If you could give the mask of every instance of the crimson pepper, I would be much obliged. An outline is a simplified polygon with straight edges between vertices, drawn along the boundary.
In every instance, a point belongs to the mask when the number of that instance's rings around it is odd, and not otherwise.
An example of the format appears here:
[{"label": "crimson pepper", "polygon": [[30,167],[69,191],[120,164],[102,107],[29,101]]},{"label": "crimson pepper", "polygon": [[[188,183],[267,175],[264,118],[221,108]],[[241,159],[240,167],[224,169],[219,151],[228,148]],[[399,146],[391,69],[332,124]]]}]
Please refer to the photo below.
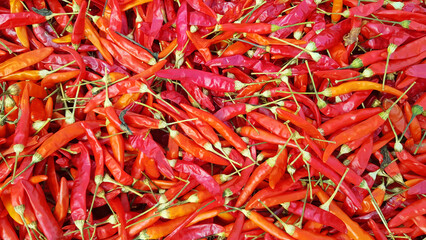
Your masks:
[{"label": "crimson pepper", "polygon": [[33,208],[38,221],[38,223],[45,236],[49,239],[61,239],[62,235],[63,235],[62,231],[52,213],[47,203],[43,192],[36,188],[29,182],[25,180],[22,180],[21,183],[27,194],[31,204]]}]

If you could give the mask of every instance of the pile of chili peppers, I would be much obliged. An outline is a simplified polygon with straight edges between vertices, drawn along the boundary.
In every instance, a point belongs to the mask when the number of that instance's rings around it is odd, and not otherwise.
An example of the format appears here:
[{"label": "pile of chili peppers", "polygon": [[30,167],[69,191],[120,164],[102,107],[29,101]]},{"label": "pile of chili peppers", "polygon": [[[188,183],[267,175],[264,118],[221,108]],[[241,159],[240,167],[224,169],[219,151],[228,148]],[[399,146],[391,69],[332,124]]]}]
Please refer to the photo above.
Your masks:
[{"label": "pile of chili peppers", "polygon": [[230,239],[234,240],[247,239],[418,239],[426,234],[426,5],[420,0],[394,1],[384,0],[234,0],[8,0],[0,3],[0,239]]}]

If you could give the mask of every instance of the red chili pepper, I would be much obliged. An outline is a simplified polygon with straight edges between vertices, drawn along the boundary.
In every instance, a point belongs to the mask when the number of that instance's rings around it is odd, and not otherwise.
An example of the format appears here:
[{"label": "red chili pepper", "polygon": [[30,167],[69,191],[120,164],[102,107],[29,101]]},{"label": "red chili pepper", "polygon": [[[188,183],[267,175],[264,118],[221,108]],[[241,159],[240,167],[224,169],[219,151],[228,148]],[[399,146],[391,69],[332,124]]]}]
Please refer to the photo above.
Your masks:
[{"label": "red chili pepper", "polygon": [[375,16],[382,19],[388,19],[397,21],[412,20],[418,21],[423,24],[426,24],[426,20],[423,19],[423,14],[397,10],[380,10],[375,12]]},{"label": "red chili pepper", "polygon": [[62,231],[52,213],[46,201],[46,199],[43,193],[38,190],[40,189],[35,188],[32,184],[25,180],[22,180],[21,183],[26,192],[30,202],[33,208],[38,221],[38,223],[45,236],[49,239],[60,239],[63,235]]},{"label": "red chili pepper", "polygon": [[124,50],[136,58],[137,58],[148,64],[153,65],[156,63],[155,59],[149,52],[133,43],[128,40],[112,30],[108,28],[107,27],[106,31],[113,41]]},{"label": "red chili pepper", "polygon": [[0,14],[0,29],[12,28],[17,27],[29,25],[42,23],[48,20],[49,17],[46,17],[42,15],[38,14],[34,12],[15,12],[17,13],[4,14]]},{"label": "red chili pepper", "polygon": [[114,211],[118,218],[118,222],[120,223],[119,234],[123,240],[128,239],[128,233],[126,229],[126,223],[125,212],[123,206],[121,202],[118,198],[115,198],[109,201],[112,209]]},{"label": "red chili pepper", "polygon": [[394,227],[398,226],[402,224],[411,218],[413,218],[417,216],[423,215],[426,210],[425,205],[426,207],[425,202],[426,201],[423,197],[422,199],[416,201],[405,208],[389,221],[389,227]]},{"label": "red chili pepper", "polygon": [[138,61],[138,59],[128,53],[115,44],[104,38],[100,38],[100,40],[102,44],[114,58],[116,60],[121,64],[135,72],[139,73],[144,71],[149,68],[143,63]]},{"label": "red chili pepper", "polygon": [[78,8],[79,14],[78,14],[75,22],[73,28],[71,42],[76,50],[80,44],[81,41],[84,36],[85,20],[86,14],[87,2],[82,0],[81,4],[72,5]]},{"label": "red chili pepper", "polygon": [[377,240],[386,240],[387,238],[383,232],[379,227],[377,223],[374,220],[370,219],[369,218],[368,223],[369,227],[373,230],[374,235]]},{"label": "red chili pepper", "polygon": [[[313,0],[308,0],[310,1],[303,1],[299,4],[286,15],[281,17],[279,17],[271,21],[270,24],[275,24],[280,26],[284,26],[291,25],[297,23],[304,22],[316,8],[318,3]],[[269,35],[271,36],[279,38],[284,38],[291,34],[297,27],[297,26],[289,28],[285,28],[271,34]]]},{"label": "red chili pepper", "polygon": [[279,239],[294,239],[291,237],[286,233],[277,227],[272,223],[266,220],[263,216],[258,213],[254,211],[252,211],[242,210],[242,211],[246,217],[253,221],[259,227],[270,234]]},{"label": "red chili pepper", "polygon": [[217,131],[230,143],[244,156],[248,156],[249,155],[247,146],[241,138],[231,129],[218,119],[211,114],[195,108],[184,104],[180,104],[181,107],[186,111],[196,116],[201,120],[205,122],[211,126]]},{"label": "red chili pepper", "polygon": [[88,150],[80,142],[77,146],[73,146],[72,150],[80,152],[80,156],[77,158],[75,158],[75,162],[78,169],[78,177],[74,181],[74,185],[71,191],[70,205],[71,211],[71,216],[77,228],[78,228],[82,234],[83,232],[84,223],[87,217],[86,212],[86,193],[87,187],[89,183],[90,177],[90,171],[91,165]]},{"label": "red chili pepper", "polygon": [[328,28],[321,32],[309,42],[314,43],[312,49],[316,51],[319,51],[327,49],[335,45],[340,42],[345,34],[349,32],[351,28],[351,24],[350,20],[347,19],[340,22]]},{"label": "red chili pepper", "polygon": [[353,124],[366,119],[372,116],[381,112],[380,108],[367,108],[369,109],[365,109],[355,110],[348,113],[337,116],[325,122],[319,126],[318,130],[322,135],[326,136],[331,134],[335,131],[344,127],[349,126]]},{"label": "red chili pepper", "polygon": [[2,239],[18,240],[19,239],[16,233],[14,228],[11,225],[7,218],[7,216],[3,216],[1,217],[0,218],[0,235]]},{"label": "red chili pepper", "polygon": [[171,130],[170,135],[177,144],[187,152],[196,157],[208,162],[221,165],[228,165],[229,163],[224,159],[198,146],[193,142],[180,133],[174,130]]},{"label": "red chili pepper", "polygon": [[65,220],[66,216],[68,212],[69,202],[69,192],[67,182],[66,180],[63,176],[60,181],[59,190],[55,198],[56,198],[56,204],[54,212],[54,215],[60,226],[62,226],[62,225]]},{"label": "red chili pepper", "polygon": [[314,138],[319,139],[318,141],[320,146],[324,148],[326,147],[326,146],[325,142],[320,140],[325,140],[323,136],[321,134],[317,129],[317,128],[305,120],[303,118],[278,108],[279,109],[276,109],[279,119],[280,118],[287,121],[287,120],[294,124],[296,126],[302,129],[310,136]]},{"label": "red chili pepper", "polygon": [[154,159],[157,164],[157,166],[162,174],[169,178],[173,178],[173,172],[163,153],[163,149],[153,140],[151,135],[149,133],[147,136],[143,135],[133,135],[129,136],[129,142],[130,142],[132,146],[141,151],[146,155],[151,158]]}]

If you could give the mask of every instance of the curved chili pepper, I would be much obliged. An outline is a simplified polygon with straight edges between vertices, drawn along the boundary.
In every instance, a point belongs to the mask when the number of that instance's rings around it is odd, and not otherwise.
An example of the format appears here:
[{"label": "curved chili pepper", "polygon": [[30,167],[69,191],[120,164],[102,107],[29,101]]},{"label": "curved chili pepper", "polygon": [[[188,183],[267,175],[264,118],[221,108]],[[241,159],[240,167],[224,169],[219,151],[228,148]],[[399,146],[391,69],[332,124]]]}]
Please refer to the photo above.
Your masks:
[{"label": "curved chili pepper", "polygon": [[288,88],[284,87],[279,87],[268,90],[262,92],[262,96],[267,97],[290,97],[302,103],[308,107],[314,115],[318,125],[321,121],[321,117],[317,106],[312,100],[307,97],[303,95],[291,95],[291,94]]},{"label": "curved chili pepper", "polygon": [[74,185],[71,191],[70,205],[71,211],[71,216],[77,228],[82,232],[83,230],[84,222],[86,219],[86,192],[88,184],[89,184],[90,174],[89,174],[91,166],[88,150],[84,146],[83,144],[79,143],[78,146],[73,147],[74,149],[80,152],[80,156],[75,159],[78,170],[78,177],[74,181]]},{"label": "curved chili pepper", "polygon": [[[272,172],[272,168],[275,166],[279,153],[278,154],[271,158],[269,158],[256,168],[253,172],[248,180],[248,184],[245,186],[243,190],[239,196],[235,205],[236,207],[240,207],[241,206],[246,202],[248,198],[253,192],[258,185]],[[282,148],[281,147],[280,152]]]},{"label": "curved chili pepper", "polygon": [[123,240],[128,239],[128,234],[126,229],[126,225],[125,212],[123,206],[121,202],[118,198],[113,198],[115,199],[109,200],[111,207],[115,213],[118,217],[118,222],[120,223],[119,234]]},{"label": "curved chili pepper", "polygon": [[106,39],[101,37],[100,40],[102,44],[114,58],[115,59],[120,63],[126,67],[137,73],[145,71],[145,70],[149,68],[144,64],[143,63],[138,61],[136,58],[120,48],[115,44]]},{"label": "curved chili pepper", "polygon": [[328,28],[321,32],[312,39],[309,42],[314,43],[312,47],[315,51],[319,51],[327,49],[335,45],[341,41],[344,35],[350,31],[351,27],[351,22],[348,18]]},{"label": "curved chili pepper", "polygon": [[278,108],[279,109],[276,109],[278,116],[279,117],[284,120],[288,120],[289,121],[298,127],[303,129],[310,136],[318,139],[319,145],[325,148],[326,146],[325,142],[320,140],[325,140],[323,136],[321,134],[317,129],[317,128],[302,118],[300,117]]},{"label": "curved chili pepper", "polygon": [[165,70],[157,71],[156,76],[159,77],[173,79],[183,81],[189,81],[194,84],[205,88],[217,91],[234,92],[238,87],[236,82],[231,79],[216,74],[203,72],[199,70],[187,69],[169,69]]}]

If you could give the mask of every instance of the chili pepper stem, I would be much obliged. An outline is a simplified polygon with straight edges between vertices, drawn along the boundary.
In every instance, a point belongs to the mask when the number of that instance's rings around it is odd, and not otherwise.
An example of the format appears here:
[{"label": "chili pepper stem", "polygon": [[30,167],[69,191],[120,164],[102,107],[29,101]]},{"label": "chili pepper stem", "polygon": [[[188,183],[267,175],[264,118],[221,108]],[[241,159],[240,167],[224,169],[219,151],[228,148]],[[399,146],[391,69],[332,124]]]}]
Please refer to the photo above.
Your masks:
[{"label": "chili pepper stem", "polygon": [[[95,184],[96,184],[94,193],[90,209],[89,210],[87,220],[91,219],[90,218],[91,213],[94,205],[95,199],[97,195],[98,190],[100,185],[103,181],[103,176],[99,175],[96,175],[94,178],[94,180]],[[102,190],[103,192],[103,189]]]},{"label": "chili pepper stem", "polygon": [[349,168],[346,168],[346,169],[340,181],[335,190],[328,200],[326,201],[328,202],[326,202],[319,207],[324,210],[329,211],[329,209],[330,205],[337,193],[341,185],[344,180],[345,177],[349,170]]},{"label": "chili pepper stem", "polygon": [[[29,165],[26,167],[19,173],[15,175],[15,178],[19,177],[22,174],[35,164],[41,162],[43,159],[42,155],[36,152],[33,156],[31,161]],[[3,184],[2,185],[0,188],[0,192],[2,192],[8,185],[12,183],[12,180],[9,180],[9,181]]]},{"label": "chili pepper stem", "polygon": [[387,49],[387,55],[385,68],[383,80],[382,89],[383,91],[385,88],[386,76],[389,63],[389,59],[392,53],[395,52],[395,51],[398,46],[396,44],[390,43]]},{"label": "chili pepper stem", "polygon": [[[339,83],[345,81],[356,79],[362,79],[368,74],[372,75],[369,73],[371,72],[366,72],[365,74],[363,73],[358,76],[347,78],[339,80],[335,80],[336,83]],[[355,58],[354,62],[356,60]]]},{"label": "chili pepper stem", "polygon": [[373,206],[378,214],[382,222],[386,229],[389,233],[392,239],[395,240],[395,237],[393,235],[391,230],[390,230],[385,217],[384,216],[378,204],[369,187],[368,187],[366,188],[365,188],[368,192],[371,197],[371,201],[373,204]]},{"label": "chili pepper stem", "polygon": [[14,209],[16,212],[20,217],[21,218],[26,229],[30,238],[30,240],[32,240],[32,235],[30,231],[26,220],[24,216],[25,209],[25,205],[23,204],[21,205],[15,206]]},{"label": "chili pepper stem", "polygon": [[13,171],[12,179],[12,183],[14,183],[16,172],[17,167],[18,163],[18,157],[20,153],[24,150],[25,146],[22,144],[15,144],[13,147],[13,148],[15,152],[15,161]]},{"label": "chili pepper stem", "polygon": [[79,231],[83,240],[85,239],[84,236],[83,227],[84,229],[84,220],[77,220],[73,222],[76,224],[75,225]]},{"label": "chili pepper stem", "polygon": [[[418,144],[418,145],[413,154],[416,155],[421,145],[422,144]],[[419,143],[422,143],[426,136],[426,132],[423,133],[425,134],[423,134],[421,139]]]}]

